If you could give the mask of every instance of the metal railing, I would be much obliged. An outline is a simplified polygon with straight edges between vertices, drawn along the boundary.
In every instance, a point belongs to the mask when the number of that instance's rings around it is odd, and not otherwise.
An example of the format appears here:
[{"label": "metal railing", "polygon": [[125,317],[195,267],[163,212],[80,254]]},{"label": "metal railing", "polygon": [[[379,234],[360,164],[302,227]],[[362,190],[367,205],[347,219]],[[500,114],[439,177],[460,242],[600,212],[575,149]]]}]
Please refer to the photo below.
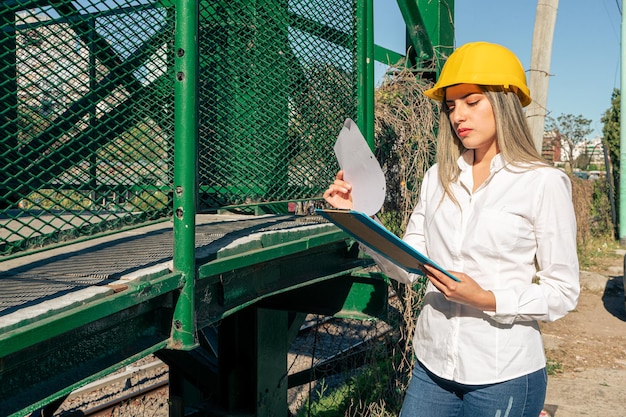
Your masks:
[{"label": "metal railing", "polygon": [[[0,257],[172,217],[174,195],[175,85],[177,81],[175,39],[176,6],[172,1],[118,0],[33,1],[13,0],[0,7],[0,154],[4,174],[0,180]],[[200,1],[197,12],[197,104],[182,111],[197,114],[197,156],[194,167],[183,167],[197,177],[197,211],[231,210],[246,213],[287,212],[289,202],[307,201],[318,198],[337,168],[331,147],[346,116],[367,124],[357,102],[362,92],[358,80],[366,65],[362,58],[367,27],[360,29],[356,22],[362,7],[355,2],[328,0],[250,2],[241,0],[225,2]]]}]

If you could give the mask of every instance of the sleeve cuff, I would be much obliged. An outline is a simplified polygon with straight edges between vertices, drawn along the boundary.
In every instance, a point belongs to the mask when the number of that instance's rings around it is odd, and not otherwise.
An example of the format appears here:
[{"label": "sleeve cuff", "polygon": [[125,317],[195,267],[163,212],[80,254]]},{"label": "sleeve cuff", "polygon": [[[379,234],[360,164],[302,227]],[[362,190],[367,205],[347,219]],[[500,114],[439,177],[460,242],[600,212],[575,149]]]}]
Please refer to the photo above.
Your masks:
[{"label": "sleeve cuff", "polygon": [[512,324],[517,316],[518,312],[518,304],[517,295],[513,290],[505,289],[501,289],[497,290],[492,290],[496,300],[496,311],[494,312],[486,311],[485,313],[491,317],[494,320],[500,323],[507,324]]}]

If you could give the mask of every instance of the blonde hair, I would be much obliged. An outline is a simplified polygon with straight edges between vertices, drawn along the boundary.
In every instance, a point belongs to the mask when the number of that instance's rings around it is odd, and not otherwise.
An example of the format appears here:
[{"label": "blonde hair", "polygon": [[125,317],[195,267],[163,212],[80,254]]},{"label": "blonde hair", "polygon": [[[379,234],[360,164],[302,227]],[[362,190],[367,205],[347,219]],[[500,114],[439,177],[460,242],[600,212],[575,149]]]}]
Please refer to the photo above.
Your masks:
[{"label": "blonde hair", "polygon": [[[503,158],[508,163],[517,167],[534,168],[542,166],[549,166],[537,151],[532,138],[520,100],[516,94],[499,86],[480,86],[492,106],[495,119],[497,144]],[[455,203],[457,203],[449,187],[459,178],[460,170],[457,160],[466,149],[451,127],[446,103],[444,100],[441,106],[438,136],[437,141],[437,157],[439,177],[446,195]]]}]

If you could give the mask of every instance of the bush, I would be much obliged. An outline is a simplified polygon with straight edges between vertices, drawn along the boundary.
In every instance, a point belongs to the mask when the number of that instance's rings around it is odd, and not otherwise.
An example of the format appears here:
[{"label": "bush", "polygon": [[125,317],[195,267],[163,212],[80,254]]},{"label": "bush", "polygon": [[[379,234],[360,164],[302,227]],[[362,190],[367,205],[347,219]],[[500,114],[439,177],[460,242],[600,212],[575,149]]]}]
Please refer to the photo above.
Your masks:
[{"label": "bush", "polygon": [[609,197],[609,183],[604,177],[591,181],[571,176],[573,200],[577,223],[577,246],[580,265],[584,268],[588,267],[596,253],[598,246],[615,240],[615,227],[612,220],[613,216]]}]

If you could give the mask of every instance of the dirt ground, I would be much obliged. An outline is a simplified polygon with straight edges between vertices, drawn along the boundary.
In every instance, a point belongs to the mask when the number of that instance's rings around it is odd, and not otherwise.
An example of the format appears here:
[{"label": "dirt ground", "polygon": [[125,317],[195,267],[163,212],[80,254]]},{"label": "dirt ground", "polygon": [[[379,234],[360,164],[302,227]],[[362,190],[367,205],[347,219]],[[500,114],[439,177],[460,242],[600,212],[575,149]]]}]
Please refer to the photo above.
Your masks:
[{"label": "dirt ground", "polygon": [[579,417],[583,416],[626,417],[626,319],[623,272],[625,250],[617,250],[614,256],[607,257],[600,265],[581,272],[581,295],[577,308],[565,317],[552,323],[541,324],[548,362],[558,370],[549,377],[545,410],[548,415],[555,417]]}]

